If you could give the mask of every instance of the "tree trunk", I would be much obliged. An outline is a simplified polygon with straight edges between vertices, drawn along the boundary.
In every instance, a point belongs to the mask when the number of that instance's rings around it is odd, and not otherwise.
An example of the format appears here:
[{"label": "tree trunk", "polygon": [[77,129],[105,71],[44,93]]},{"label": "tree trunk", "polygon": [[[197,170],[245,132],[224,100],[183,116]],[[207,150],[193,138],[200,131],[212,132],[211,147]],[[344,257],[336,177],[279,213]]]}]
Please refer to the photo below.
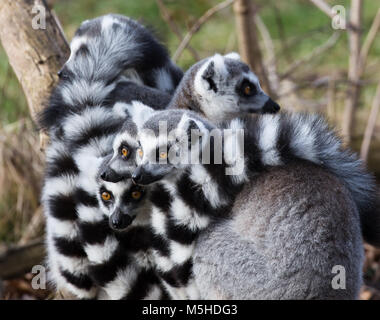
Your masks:
[{"label": "tree trunk", "polygon": [[262,59],[261,51],[259,45],[256,27],[254,20],[255,11],[251,0],[235,0],[234,5],[234,10],[236,18],[236,26],[239,43],[239,50],[243,60],[248,64],[257,75],[264,90],[268,94],[273,97],[273,95]]},{"label": "tree trunk", "polygon": [[365,132],[363,140],[361,147],[361,150],[360,155],[363,160],[367,162],[371,142],[373,134],[375,130],[376,125],[376,121],[379,113],[380,107],[380,82],[379,82],[372,105]]},{"label": "tree trunk", "polygon": [[[57,82],[58,78],[56,74],[69,55],[69,47],[54,14],[48,9],[44,0],[0,0],[0,40],[8,56],[10,64],[23,88],[28,104],[32,118],[35,120],[38,113],[42,110],[51,91]],[[32,21],[38,13],[31,12],[35,6],[40,6],[44,8],[46,13],[46,30],[32,28]]]},{"label": "tree trunk", "polygon": [[351,141],[355,125],[355,115],[360,95],[360,88],[359,84],[360,76],[360,50],[361,22],[362,0],[352,0],[351,3],[349,25],[349,65],[348,78],[349,82],[345,107],[343,118],[342,131],[345,141],[348,145]]}]

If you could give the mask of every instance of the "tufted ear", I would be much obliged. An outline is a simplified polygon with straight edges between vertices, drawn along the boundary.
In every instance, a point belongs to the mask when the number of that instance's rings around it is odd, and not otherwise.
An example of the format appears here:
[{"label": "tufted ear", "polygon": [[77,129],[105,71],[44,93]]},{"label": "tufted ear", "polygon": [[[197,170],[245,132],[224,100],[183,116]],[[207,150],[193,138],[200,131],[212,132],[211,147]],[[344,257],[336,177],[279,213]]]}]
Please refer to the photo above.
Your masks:
[{"label": "tufted ear", "polygon": [[185,138],[189,143],[189,145],[197,143],[197,139],[194,139],[193,135],[200,137],[200,139],[204,139],[208,137],[208,131],[204,124],[199,120],[197,119],[192,118],[185,114],[182,118],[178,126],[179,132],[179,134],[183,137],[185,134]]},{"label": "tufted ear", "polygon": [[115,103],[113,110],[114,109],[116,113],[122,117],[127,117],[131,119],[135,124],[137,128],[139,128],[152,116],[155,111],[155,110],[148,106],[138,101],[133,101],[129,104],[120,102]]},{"label": "tufted ear", "polygon": [[202,74],[202,79],[206,81],[208,85],[207,90],[212,90],[215,92],[219,91],[218,90],[215,81],[214,76],[215,78],[215,66],[214,61],[210,60],[211,61],[207,62],[207,65]]},{"label": "tufted ear", "polygon": [[223,56],[226,58],[237,60],[241,61],[241,59],[240,55],[236,52],[231,52]]}]

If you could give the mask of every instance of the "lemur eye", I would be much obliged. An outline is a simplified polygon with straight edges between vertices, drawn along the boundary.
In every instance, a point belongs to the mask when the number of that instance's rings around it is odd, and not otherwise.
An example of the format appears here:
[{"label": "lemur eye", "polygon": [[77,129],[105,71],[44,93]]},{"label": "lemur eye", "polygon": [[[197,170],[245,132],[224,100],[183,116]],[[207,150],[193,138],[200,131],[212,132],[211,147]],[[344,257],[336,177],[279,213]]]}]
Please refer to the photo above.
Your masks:
[{"label": "lemur eye", "polygon": [[105,192],[102,192],[101,196],[104,201],[109,201],[111,198],[111,194],[109,192],[103,191]]},{"label": "lemur eye", "polygon": [[166,159],[167,157],[167,152],[160,152],[159,157],[161,159]]},{"label": "lemur eye", "polygon": [[140,147],[137,152],[140,158],[144,157],[143,156],[143,151]]},{"label": "lemur eye", "polygon": [[139,191],[133,191],[131,194],[132,198],[136,200],[138,200],[141,196],[141,192]]},{"label": "lemur eye", "polygon": [[123,147],[120,152],[122,153],[120,154],[124,157],[122,158],[127,158],[127,157],[129,153],[129,152],[128,148],[124,147]]},{"label": "lemur eye", "polygon": [[241,93],[242,95],[247,97],[255,95],[257,92],[257,90],[254,84],[253,84],[247,80],[244,80],[240,88]]}]

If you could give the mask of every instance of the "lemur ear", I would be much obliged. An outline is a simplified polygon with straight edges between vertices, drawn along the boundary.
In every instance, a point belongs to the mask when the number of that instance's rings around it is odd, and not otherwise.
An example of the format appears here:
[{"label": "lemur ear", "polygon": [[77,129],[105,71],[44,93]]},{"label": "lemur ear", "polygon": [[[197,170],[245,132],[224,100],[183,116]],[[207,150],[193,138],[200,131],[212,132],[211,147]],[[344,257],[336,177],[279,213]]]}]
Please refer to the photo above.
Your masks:
[{"label": "lemur ear", "polygon": [[139,128],[152,116],[155,111],[150,107],[138,101],[132,101],[132,103],[130,104],[123,103],[119,102],[115,104],[114,109],[118,115],[119,114],[122,117],[128,117],[134,122],[137,127],[138,128]]},{"label": "lemur ear", "polygon": [[236,52],[231,52],[223,56],[226,58],[237,60],[239,60],[240,62],[241,58],[240,55]]},{"label": "lemur ear", "polygon": [[187,139],[189,143],[189,145],[192,143],[196,143],[197,139],[192,139],[192,136],[193,132],[197,136],[201,138],[206,138],[208,132],[206,128],[202,123],[202,122],[195,119],[191,118],[186,115],[184,115],[181,120],[179,124],[178,129],[180,129],[182,135],[185,134]]},{"label": "lemur ear", "polygon": [[212,61],[208,63],[208,65],[204,71],[202,75],[202,79],[206,81],[207,81],[209,87],[206,89],[211,90],[212,90],[215,92],[217,92],[217,88],[214,79],[213,79],[215,75],[215,70],[214,61]]}]

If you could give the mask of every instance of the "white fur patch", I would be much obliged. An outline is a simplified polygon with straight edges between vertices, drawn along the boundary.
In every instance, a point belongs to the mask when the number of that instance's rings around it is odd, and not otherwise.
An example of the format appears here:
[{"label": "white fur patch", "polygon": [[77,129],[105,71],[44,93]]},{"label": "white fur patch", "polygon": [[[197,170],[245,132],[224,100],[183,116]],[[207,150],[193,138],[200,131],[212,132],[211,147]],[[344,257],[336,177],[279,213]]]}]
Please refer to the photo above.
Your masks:
[{"label": "white fur patch", "polygon": [[170,244],[170,250],[171,254],[170,255],[170,259],[176,264],[181,265],[185,263],[186,261],[190,259],[193,253],[194,245],[186,245],[171,241]]},{"label": "white fur patch", "polygon": [[102,221],[104,217],[103,213],[100,209],[92,207],[90,207],[80,204],[77,208],[78,216],[81,221],[88,222],[97,222]]},{"label": "white fur patch", "polygon": [[277,144],[279,124],[279,117],[271,115],[264,115],[261,119],[260,125],[261,127],[261,133],[259,139],[259,145],[262,151],[262,161],[264,165],[271,165],[273,166],[282,164],[281,158],[278,152],[277,148]]},{"label": "white fur patch", "polygon": [[215,54],[211,59],[214,63],[214,67],[217,74],[218,72],[219,77],[227,76],[228,74],[228,73],[223,56],[222,56],[219,54]]},{"label": "white fur patch", "polygon": [[60,220],[53,217],[48,217],[47,222],[47,227],[48,231],[52,234],[52,236],[65,238],[68,239],[72,239],[78,236],[79,233],[77,228],[76,227],[75,223],[68,221]]},{"label": "white fur patch", "polygon": [[167,219],[165,213],[164,213],[159,209],[157,207],[153,206],[151,216],[151,222],[152,226],[155,231],[156,234],[165,235],[166,233],[166,223]]},{"label": "white fur patch", "polygon": [[150,290],[146,296],[145,296],[143,300],[159,300],[161,298],[162,294],[162,290],[159,286],[155,285],[153,286],[152,286]]},{"label": "white fur patch", "polygon": [[120,300],[126,293],[130,291],[137,277],[137,272],[136,267],[133,265],[119,271],[113,281],[107,284],[104,289],[112,300]]},{"label": "white fur patch", "polygon": [[213,181],[211,177],[203,166],[204,165],[193,165],[191,168],[191,172],[190,179],[198,184],[207,199],[214,208],[220,207],[226,204],[226,201],[220,197],[218,185],[215,181]]},{"label": "white fur patch", "polygon": [[168,258],[166,257],[161,255],[157,250],[153,250],[153,254],[154,260],[157,266],[161,271],[165,272],[169,271],[174,267],[174,263]]},{"label": "white fur patch", "polygon": [[44,201],[48,200],[50,196],[59,195],[70,195],[72,191],[75,187],[75,180],[76,179],[71,176],[60,176],[62,177],[51,178],[47,179],[44,186],[43,195],[43,199]]},{"label": "white fur patch", "polygon": [[[290,141],[291,148],[295,151],[297,155],[301,157],[316,163],[319,163],[315,150],[315,138],[314,133],[310,125],[307,121],[297,121],[299,122],[294,121],[296,127],[295,133]],[[292,118],[295,120],[297,118]]]},{"label": "white fur patch", "polygon": [[172,218],[173,218],[176,224],[186,226],[190,230],[194,232],[200,230],[204,229],[210,224],[210,219],[206,216],[202,216],[198,215],[195,211],[190,209],[180,198],[174,197],[173,201],[171,202],[171,206],[170,210]]},{"label": "white fur patch", "polygon": [[223,56],[226,58],[237,60],[239,60],[240,62],[241,58],[240,55],[236,52],[231,52]]},{"label": "white fur patch", "polygon": [[89,260],[93,263],[101,264],[109,260],[117,248],[119,243],[114,237],[107,237],[104,243],[103,244],[87,245],[84,248]]},{"label": "white fur patch", "polygon": [[110,28],[111,30],[113,25],[114,24],[120,25],[120,22],[112,16],[111,15],[107,15],[103,17],[102,22],[102,30],[103,32],[107,32]]}]

